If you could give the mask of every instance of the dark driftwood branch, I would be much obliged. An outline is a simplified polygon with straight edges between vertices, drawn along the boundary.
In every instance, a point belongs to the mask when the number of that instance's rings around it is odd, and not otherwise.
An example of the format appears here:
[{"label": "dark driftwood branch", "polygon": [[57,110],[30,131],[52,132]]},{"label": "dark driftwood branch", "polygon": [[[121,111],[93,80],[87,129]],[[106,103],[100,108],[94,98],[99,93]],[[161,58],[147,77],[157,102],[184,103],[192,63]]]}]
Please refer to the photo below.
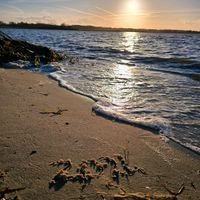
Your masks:
[{"label": "dark driftwood branch", "polygon": [[176,196],[172,195],[168,195],[158,194],[150,195],[143,193],[128,193],[124,195],[115,195],[113,196],[113,200],[127,200],[125,199],[130,200],[128,199],[137,200],[150,200],[148,199],[157,200],[177,200]]},{"label": "dark driftwood branch", "polygon": [[181,186],[178,192],[174,192],[169,189],[169,188],[165,185],[162,186],[172,195],[178,196],[179,195],[183,192],[185,188],[184,185]]},{"label": "dark driftwood branch", "polygon": [[[169,193],[169,194],[177,196],[181,194],[185,189],[185,187],[183,183],[182,185],[178,191],[179,192],[175,192],[171,190],[167,187],[165,183],[161,182],[161,184]],[[160,175],[159,177],[158,175],[158,179],[161,181]]]},{"label": "dark driftwood branch", "polygon": [[4,198],[6,194],[12,193],[18,191],[26,189],[25,187],[20,187],[22,188],[17,188],[13,189],[5,188],[0,191],[0,199]]},{"label": "dark driftwood branch", "polygon": [[69,111],[66,109],[58,109],[58,111],[48,111],[40,112],[40,114],[52,114],[52,116],[56,115],[60,115],[65,111]]}]

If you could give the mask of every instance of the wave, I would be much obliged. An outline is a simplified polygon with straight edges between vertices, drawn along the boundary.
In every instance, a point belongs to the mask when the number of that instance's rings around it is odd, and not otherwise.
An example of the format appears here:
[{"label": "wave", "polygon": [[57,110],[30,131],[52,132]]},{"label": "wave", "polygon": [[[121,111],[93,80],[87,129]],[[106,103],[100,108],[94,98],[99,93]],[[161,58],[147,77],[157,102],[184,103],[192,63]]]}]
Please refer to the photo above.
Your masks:
[{"label": "wave", "polygon": [[186,73],[185,73],[174,71],[169,71],[169,69],[164,70],[164,69],[149,68],[146,68],[146,70],[151,71],[160,72],[165,73],[178,75],[185,76],[190,76]]},{"label": "wave", "polygon": [[[154,118],[140,118],[137,120],[131,119],[128,115],[124,114],[118,112],[113,109],[113,104],[107,101],[101,100],[99,100],[94,104],[92,108],[95,113],[114,121],[131,125],[148,130],[158,134],[163,138],[166,138],[163,140],[167,141],[170,140],[198,154],[200,154],[200,149],[199,147],[189,143],[185,142],[182,141],[174,137],[171,131],[171,124],[167,120],[160,118],[152,117]],[[135,112],[131,113],[134,114],[134,113]]]},{"label": "wave", "polygon": [[78,90],[74,87],[68,84],[67,81],[62,79],[61,77],[62,73],[61,71],[57,71],[57,72],[49,74],[49,77],[57,81],[58,81],[60,86],[65,88],[68,90],[81,95],[89,98],[93,100],[95,103],[92,107],[92,111],[107,118],[114,120],[118,122],[122,122],[130,125],[134,125],[142,128],[147,129],[159,134],[162,133],[169,132],[169,126],[165,121],[160,118],[161,119],[152,119],[134,120],[129,118],[128,115],[120,113],[121,112],[115,111],[115,107],[117,106],[113,104],[107,99],[109,98],[100,98],[90,94],[86,94],[85,92]]},{"label": "wave", "polygon": [[118,122],[122,122],[131,125],[133,125],[147,129],[159,134],[164,132],[168,132],[169,127],[166,122],[165,122],[160,119],[160,121],[158,120],[150,120],[146,121],[138,120],[129,119],[128,115],[123,114],[119,112],[115,111],[114,107],[117,105],[111,104],[107,98],[100,98],[90,94],[86,94],[85,92],[78,90],[74,87],[68,84],[67,81],[62,79],[61,76],[62,72],[57,72],[49,74],[49,77],[57,81],[58,81],[60,86],[65,88],[68,90],[81,95],[89,98],[93,100],[95,103],[92,107],[92,111],[107,118],[114,120]]},{"label": "wave", "polygon": [[200,74],[192,74],[191,77],[192,79],[200,82]]},{"label": "wave", "polygon": [[[161,64],[163,65],[159,67],[165,68],[167,67],[183,69],[194,70],[200,70],[200,63],[194,59],[182,57],[170,57],[168,58],[152,56],[141,56],[139,52],[133,52],[123,49],[118,49],[106,47],[102,48],[103,47],[92,47],[94,48],[89,48],[88,52],[95,53],[95,55],[90,55],[86,55],[83,57],[90,59],[97,59],[103,55],[103,58],[113,58],[114,55],[116,57],[115,58],[128,60],[127,61],[126,65],[133,66],[138,65],[136,64],[157,65]],[[120,60],[118,63],[121,64]]]},{"label": "wave", "polygon": [[96,102],[96,100],[97,102],[99,98],[89,94],[87,94],[79,90],[78,90],[74,87],[68,84],[66,80],[61,79],[61,75],[60,77],[59,73],[61,74],[62,73],[61,71],[59,72],[51,73],[50,72],[49,77],[59,82],[59,86],[60,86],[67,89],[68,90],[77,94],[80,94],[81,95],[89,98]]},{"label": "wave", "polygon": [[177,144],[178,144],[185,148],[190,150],[195,153],[200,155],[200,148],[196,146],[186,142],[183,142],[172,136],[166,136],[166,137]]},{"label": "wave", "polygon": [[145,68],[145,70],[153,71],[158,72],[170,74],[176,75],[183,76],[193,79],[193,80],[198,81],[200,82],[200,74],[192,73],[193,72],[187,73],[185,73],[176,71],[172,71],[168,69],[164,70],[164,69],[148,68]]},{"label": "wave", "polygon": [[136,126],[141,128],[146,129],[158,134],[164,133],[168,133],[170,129],[168,122],[163,119],[159,118],[151,118],[153,119],[147,118],[142,118],[142,117],[137,120],[137,119],[130,118],[128,114],[124,114],[115,110],[114,105],[106,99],[101,99],[95,103],[92,108],[93,112],[100,115],[112,120],[123,123]]},{"label": "wave", "polygon": [[[164,137],[180,145],[197,153],[198,154],[200,154],[200,148],[191,144],[182,142],[176,138],[175,139],[171,133],[171,127],[169,121],[165,120],[165,119],[153,117],[154,118],[141,118],[143,117],[136,119],[130,118],[130,115],[119,112],[116,110],[116,106],[110,102],[107,98],[99,98],[90,94],[86,94],[85,92],[78,90],[72,86],[68,84],[66,80],[62,80],[61,76],[63,72],[59,71],[49,74],[49,77],[57,81],[58,81],[60,86],[65,88],[68,90],[81,95],[87,97],[91,99],[95,102],[93,106],[92,107],[92,112],[95,112],[96,114],[111,120],[113,120],[117,122],[126,124],[130,125],[147,130],[151,131],[156,134],[159,134]],[[134,113],[132,113],[133,115],[134,117]]]},{"label": "wave", "polygon": [[168,63],[174,64],[191,65],[190,67],[193,67],[191,66],[198,68],[200,67],[200,64],[196,61],[192,59],[188,58],[171,57],[170,58],[158,57],[150,56],[152,57],[139,56],[135,56],[132,60],[141,62],[145,64]]},{"label": "wave", "polygon": [[[129,59],[135,61],[136,61],[148,64],[163,63],[181,64],[184,65],[191,65],[188,67],[192,68],[196,68],[200,69],[200,63],[199,63],[191,58],[183,57],[168,57],[150,56],[137,56],[142,54],[141,53],[136,51],[137,52],[130,51],[126,49],[121,49],[109,47],[104,47],[88,46],[88,50],[89,52],[98,53],[110,54],[115,54],[132,55],[137,55]],[[82,49],[81,46],[80,49]],[[77,48],[79,49],[78,46]]]},{"label": "wave", "polygon": [[131,51],[129,51],[125,49],[120,49],[108,47],[103,47],[89,46],[88,49],[89,52],[93,52],[106,53],[121,54],[133,54],[133,52]]},{"label": "wave", "polygon": [[57,69],[58,64],[57,63],[53,63],[44,65],[41,65],[39,68],[35,66],[29,61],[18,60],[18,61],[9,62],[4,64],[3,67],[9,69],[20,69],[18,68],[31,71],[35,72],[46,73],[50,73],[55,72],[59,69]]}]

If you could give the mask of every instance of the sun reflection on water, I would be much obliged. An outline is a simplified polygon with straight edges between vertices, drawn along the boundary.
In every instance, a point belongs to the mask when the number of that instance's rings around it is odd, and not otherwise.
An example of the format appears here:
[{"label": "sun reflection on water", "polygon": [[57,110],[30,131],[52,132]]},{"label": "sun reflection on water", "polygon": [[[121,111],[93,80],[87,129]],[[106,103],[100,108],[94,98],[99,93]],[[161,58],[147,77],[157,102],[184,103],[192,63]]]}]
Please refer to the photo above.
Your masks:
[{"label": "sun reflection on water", "polygon": [[134,93],[133,90],[134,80],[134,76],[133,72],[129,66],[120,64],[116,64],[114,68],[113,66],[112,75],[113,78],[112,83],[112,87],[108,88],[110,89],[109,94],[110,94],[110,98],[113,104],[121,107],[126,105]]},{"label": "sun reflection on water", "polygon": [[[126,63],[125,60],[121,60],[121,63],[125,63],[123,64],[116,64],[113,68],[111,76],[112,77],[114,78],[112,82],[112,87],[108,88],[110,89],[109,93],[112,103],[116,105],[121,107],[121,106],[125,107],[131,99],[133,99],[136,94],[136,91],[134,90],[136,81],[135,78],[133,68],[127,65],[127,61]],[[135,51],[135,45],[137,45],[139,38],[139,33],[133,32],[124,32],[123,35],[123,40],[119,43],[122,49],[123,50],[132,53]]]},{"label": "sun reflection on water", "polygon": [[132,53],[135,51],[135,47],[138,43],[139,39],[139,33],[135,32],[124,32],[123,35],[123,41],[121,43],[122,47],[123,45],[124,50],[125,50]]},{"label": "sun reflection on water", "polygon": [[[110,77],[107,81],[109,80],[109,85],[108,82],[104,84],[103,91],[110,97],[108,97],[113,105],[114,105],[119,108],[117,109],[123,108],[123,109],[127,107],[130,103],[130,101],[135,100],[136,97],[138,92],[137,93],[136,87],[137,83],[137,79],[134,73],[135,70],[133,66],[130,66],[129,61],[126,59],[122,59],[117,63],[112,65],[109,71],[105,72],[106,76]],[[134,52],[140,38],[139,33],[131,32],[126,32],[122,34],[122,39],[123,40],[119,41],[120,50],[127,52],[127,56],[131,56],[133,52]]]},{"label": "sun reflection on water", "polygon": [[113,68],[113,73],[116,78],[124,79],[128,79],[132,77],[132,73],[130,69],[127,65],[123,64],[116,64],[114,70]]}]

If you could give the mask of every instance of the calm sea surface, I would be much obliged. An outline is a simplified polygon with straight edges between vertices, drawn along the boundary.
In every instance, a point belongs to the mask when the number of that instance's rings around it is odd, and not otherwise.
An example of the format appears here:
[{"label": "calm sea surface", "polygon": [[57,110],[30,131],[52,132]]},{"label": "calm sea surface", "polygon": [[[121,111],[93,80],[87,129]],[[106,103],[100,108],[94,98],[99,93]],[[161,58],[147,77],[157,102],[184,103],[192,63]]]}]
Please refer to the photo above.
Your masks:
[{"label": "calm sea surface", "polygon": [[[5,32],[16,38],[25,40],[37,44],[45,45],[61,52],[66,52],[77,57],[80,61],[75,64],[70,64],[66,62],[58,63],[52,63],[51,65],[58,65],[63,69],[60,71],[50,73],[66,87],[87,96],[89,96],[97,100],[93,107],[94,110],[107,116],[131,123],[154,129],[159,133],[199,153],[200,153],[200,82],[192,79],[193,74],[200,74],[200,34],[150,33],[120,32],[95,32],[73,31],[37,30],[26,30],[4,29]],[[30,67],[30,63],[23,63],[24,67]]]}]

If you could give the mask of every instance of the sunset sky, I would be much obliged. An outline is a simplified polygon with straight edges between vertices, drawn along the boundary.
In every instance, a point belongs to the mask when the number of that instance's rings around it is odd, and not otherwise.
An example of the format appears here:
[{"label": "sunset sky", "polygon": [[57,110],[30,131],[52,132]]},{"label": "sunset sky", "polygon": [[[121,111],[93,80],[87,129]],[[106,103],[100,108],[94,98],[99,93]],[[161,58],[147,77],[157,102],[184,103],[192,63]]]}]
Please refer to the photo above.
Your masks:
[{"label": "sunset sky", "polygon": [[142,28],[171,29],[200,30],[200,0],[0,0],[0,20],[6,22],[12,21],[17,22],[23,21],[26,22],[38,22],[58,24],[64,23],[68,25],[69,24],[91,25],[109,27],[119,27]]}]

